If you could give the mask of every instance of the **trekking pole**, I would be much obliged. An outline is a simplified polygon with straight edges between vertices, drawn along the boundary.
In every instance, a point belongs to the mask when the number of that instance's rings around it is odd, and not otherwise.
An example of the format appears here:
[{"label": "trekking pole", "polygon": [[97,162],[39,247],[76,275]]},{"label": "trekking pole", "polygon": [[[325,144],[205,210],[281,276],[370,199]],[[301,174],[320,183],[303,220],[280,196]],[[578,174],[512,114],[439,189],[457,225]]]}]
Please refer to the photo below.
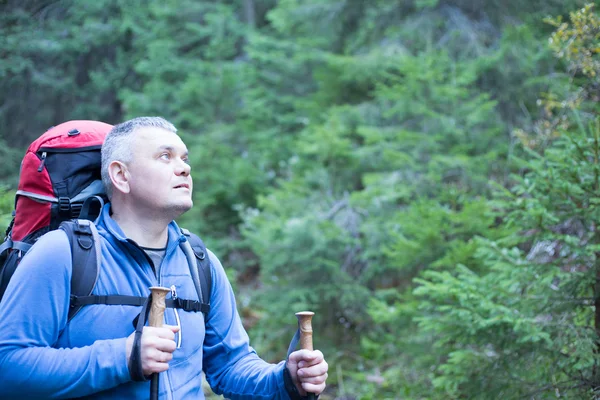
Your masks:
[{"label": "trekking pole", "polygon": [[[314,316],[314,312],[308,311],[303,311],[295,314],[298,320],[300,336],[300,345],[301,349],[305,349],[313,351],[313,343],[312,336],[313,338],[312,321],[312,317]],[[308,393],[306,397],[310,400],[315,400],[315,395],[312,393]]]},{"label": "trekking pole", "polygon": [[[164,314],[166,306],[165,301],[166,294],[172,291],[168,288],[160,287],[150,287],[152,296],[152,300],[149,318],[149,326],[154,327],[161,327],[164,323]],[[159,377],[158,373],[153,373],[151,377],[150,400],[158,400],[158,389]]]}]

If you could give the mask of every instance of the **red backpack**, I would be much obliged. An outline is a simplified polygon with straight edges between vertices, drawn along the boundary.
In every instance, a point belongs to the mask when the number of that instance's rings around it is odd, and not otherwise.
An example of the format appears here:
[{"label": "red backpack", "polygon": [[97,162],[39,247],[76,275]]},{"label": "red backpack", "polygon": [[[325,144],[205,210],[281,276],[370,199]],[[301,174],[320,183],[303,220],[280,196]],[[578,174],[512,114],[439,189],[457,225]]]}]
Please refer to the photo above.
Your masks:
[{"label": "red backpack", "polygon": [[75,218],[95,219],[103,203],[105,196],[100,174],[101,158],[101,147],[105,137],[113,126],[102,122],[81,120],[65,122],[48,130],[29,146],[21,165],[18,189],[16,193],[14,217],[7,230],[5,241],[0,247],[0,299],[9,280],[21,259],[35,241],[44,234],[59,227],[62,222]]},{"label": "red backpack", "polygon": [[29,146],[21,165],[19,184],[16,195],[15,215],[7,234],[15,242],[23,241],[30,242],[45,233],[58,227],[62,221],[79,217],[85,200],[94,196],[105,196],[100,174],[101,157],[100,150],[105,137],[113,126],[99,121],[69,121],[49,129]]}]

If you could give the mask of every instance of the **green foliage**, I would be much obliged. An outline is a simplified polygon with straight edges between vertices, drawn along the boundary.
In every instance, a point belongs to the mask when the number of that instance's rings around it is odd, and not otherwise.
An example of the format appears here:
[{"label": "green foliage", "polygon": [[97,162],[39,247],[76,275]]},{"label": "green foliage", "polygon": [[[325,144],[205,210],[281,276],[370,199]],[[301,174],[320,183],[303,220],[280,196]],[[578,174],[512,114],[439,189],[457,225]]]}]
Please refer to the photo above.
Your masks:
[{"label": "green foliage", "polygon": [[[119,86],[136,86],[135,77],[124,64],[129,45],[130,33],[121,21],[111,17],[120,14],[122,8],[112,2],[98,2],[86,1],[84,7],[72,7],[69,1],[42,2],[38,1],[7,1],[0,5],[0,23],[3,39],[0,44],[0,51],[3,55],[0,65],[0,91],[5,94],[0,119],[0,124],[3,128],[2,138],[15,147],[23,147],[50,127],[70,119],[97,119],[109,122],[116,122],[122,118],[116,90]],[[12,168],[19,168],[17,163]]]},{"label": "green foliage", "polygon": [[14,208],[14,198],[15,194],[14,191],[4,188],[0,187],[0,232],[2,235],[2,240],[4,237],[4,233],[7,229],[12,219],[12,212]]},{"label": "green foliage", "polygon": [[454,398],[466,393],[482,393],[480,398],[553,397],[555,392],[564,396],[585,397],[597,384],[597,327],[594,322],[593,299],[597,298],[596,286],[598,238],[594,221],[600,216],[594,204],[598,203],[600,136],[600,120],[593,125],[563,134],[544,154],[519,162],[529,170],[517,183],[496,202],[498,214],[504,216],[506,225],[519,226],[519,231],[495,241],[479,240],[476,256],[483,266],[478,272],[461,264],[453,271],[426,271],[414,292],[421,299],[420,308],[423,312],[417,319],[421,329],[435,336],[435,346],[448,356],[440,366],[433,385],[446,395]]},{"label": "green foliage", "polygon": [[[598,379],[598,305],[598,235],[595,222],[600,216],[597,208],[600,170],[600,122],[597,105],[586,103],[582,96],[577,103],[563,102],[562,109],[582,107],[587,112],[562,112],[562,125],[554,125],[554,103],[545,102],[547,117],[538,126],[553,126],[557,133],[547,141],[525,141],[524,155],[513,160],[520,173],[512,175],[509,189],[499,188],[491,205],[506,231],[495,239],[478,239],[473,266],[458,264],[454,271],[424,271],[413,294],[421,299],[419,307],[422,312],[416,319],[422,333],[431,335],[440,358],[432,383],[440,395],[456,399],[467,395],[471,398],[590,398],[597,395]],[[591,8],[587,7],[571,15],[575,23],[589,13]],[[582,60],[573,57],[569,69]],[[576,37],[570,40],[582,45],[586,42]],[[586,89],[594,86],[593,80],[584,83]],[[560,25],[555,37],[565,30],[565,25]],[[571,33],[585,36],[587,29]],[[590,22],[596,17],[588,16]]]},{"label": "green foliage", "polygon": [[[474,64],[453,61],[445,52],[431,52],[387,54],[376,50],[357,58],[329,53],[315,75],[318,90],[310,97],[315,100],[308,110],[313,122],[301,131],[295,144],[297,155],[289,160],[287,171],[278,182],[278,187],[259,199],[257,206],[246,210],[244,235],[260,262],[263,287],[256,304],[270,316],[252,331],[261,352],[273,349],[279,356],[288,337],[282,336],[281,326],[290,320],[289,309],[311,308],[318,313],[315,324],[325,349],[335,345],[329,340],[344,341],[344,348],[331,360],[358,384],[343,382],[344,387],[364,396],[391,394],[399,390],[407,394],[414,389],[395,377],[398,372],[405,371],[412,359],[407,355],[398,366],[398,354],[417,343],[419,347],[409,355],[426,357],[426,342],[396,339],[414,331],[414,326],[403,327],[399,336],[395,319],[383,321],[363,305],[370,303],[385,310],[388,302],[399,298],[384,295],[396,287],[410,287],[412,278],[433,263],[442,268],[454,260],[469,261],[474,249],[468,238],[486,231],[490,223],[484,201],[475,197],[487,192],[487,175],[502,168],[500,157],[505,152],[500,133],[502,126],[494,110],[495,103],[476,89],[477,70]],[[364,374],[376,365],[386,366],[378,373]],[[390,340],[377,351],[372,345]],[[366,353],[357,366],[356,360],[362,351]],[[419,376],[415,367],[407,376]],[[383,329],[371,327],[374,319]],[[411,378],[426,387],[424,379]],[[383,382],[380,390],[371,382]],[[329,109],[318,111],[332,102]],[[424,231],[422,221],[429,221]]]}]

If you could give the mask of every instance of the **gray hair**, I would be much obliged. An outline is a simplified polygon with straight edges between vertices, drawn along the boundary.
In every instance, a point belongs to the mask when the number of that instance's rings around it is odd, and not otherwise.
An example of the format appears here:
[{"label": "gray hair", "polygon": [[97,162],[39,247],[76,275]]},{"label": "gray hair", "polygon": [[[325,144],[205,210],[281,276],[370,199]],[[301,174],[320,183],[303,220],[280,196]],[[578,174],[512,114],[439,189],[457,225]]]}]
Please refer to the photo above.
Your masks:
[{"label": "gray hair", "polygon": [[114,126],[108,134],[102,146],[101,153],[101,176],[108,198],[112,199],[113,189],[108,170],[109,165],[114,161],[119,161],[125,163],[131,162],[133,158],[133,145],[132,141],[133,137],[132,133],[141,128],[151,127],[160,128],[177,134],[177,130],[173,124],[161,117],[138,117]]}]

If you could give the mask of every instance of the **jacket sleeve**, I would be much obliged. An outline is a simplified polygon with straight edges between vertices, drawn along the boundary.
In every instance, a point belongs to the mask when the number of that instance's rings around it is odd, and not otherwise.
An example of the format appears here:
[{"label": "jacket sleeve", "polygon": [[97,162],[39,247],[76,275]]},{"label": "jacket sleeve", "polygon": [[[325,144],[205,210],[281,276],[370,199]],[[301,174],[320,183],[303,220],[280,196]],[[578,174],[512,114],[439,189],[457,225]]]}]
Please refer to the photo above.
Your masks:
[{"label": "jacket sleeve", "polygon": [[213,391],[233,400],[260,399],[288,400],[289,396],[285,388],[283,376],[283,369],[286,365],[283,361],[277,364],[270,364],[259,358],[255,351],[249,344],[249,338],[242,324],[237,310],[236,303],[232,288],[220,262],[212,252],[208,251],[211,261],[213,282],[211,298],[211,310],[208,315],[206,323],[206,334],[204,344],[203,370]]},{"label": "jacket sleeve", "polygon": [[88,346],[80,348],[53,348],[67,322],[70,293],[71,267],[70,245],[65,233],[59,229],[43,236],[30,250],[16,270],[0,303],[0,382],[0,398],[62,398],[79,397],[110,388],[130,380],[126,359],[126,338],[111,340],[99,340]]}]

